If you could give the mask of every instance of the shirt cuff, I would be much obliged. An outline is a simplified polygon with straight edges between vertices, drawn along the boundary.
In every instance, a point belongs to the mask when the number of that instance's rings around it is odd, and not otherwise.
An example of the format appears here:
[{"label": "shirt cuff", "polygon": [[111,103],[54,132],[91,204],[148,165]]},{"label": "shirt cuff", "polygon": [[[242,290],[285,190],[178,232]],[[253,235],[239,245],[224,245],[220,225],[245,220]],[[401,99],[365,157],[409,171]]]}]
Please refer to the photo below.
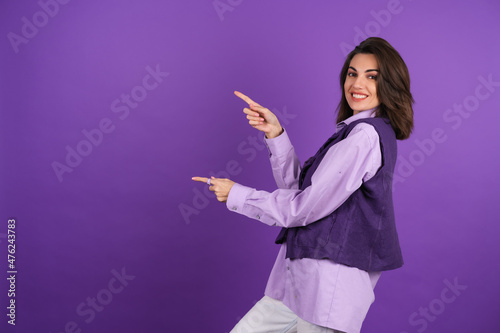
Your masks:
[{"label": "shirt cuff", "polygon": [[264,140],[268,149],[270,156],[274,156],[279,157],[283,155],[286,155],[288,151],[292,148],[292,145],[290,140],[285,129],[283,129],[283,133],[276,137],[271,139],[269,139],[264,136]]},{"label": "shirt cuff", "polygon": [[243,214],[243,209],[246,199],[250,193],[253,189],[249,187],[241,185],[242,184],[234,183],[229,193],[226,203],[227,208],[232,211],[238,213]]}]

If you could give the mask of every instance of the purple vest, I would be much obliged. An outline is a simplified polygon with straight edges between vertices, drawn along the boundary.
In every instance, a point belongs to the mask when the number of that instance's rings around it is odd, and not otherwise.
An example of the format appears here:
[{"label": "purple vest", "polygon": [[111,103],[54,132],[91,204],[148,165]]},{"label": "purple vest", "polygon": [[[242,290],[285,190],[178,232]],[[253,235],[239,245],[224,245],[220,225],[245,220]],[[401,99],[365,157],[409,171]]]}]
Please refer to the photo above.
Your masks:
[{"label": "purple vest", "polygon": [[382,156],[382,166],[372,178],[363,184],[337,209],[329,215],[306,226],[282,229],[276,240],[277,245],[286,242],[287,246],[286,258],[295,259],[303,258],[324,259],[329,259],[337,263],[355,267],[367,271],[380,271],[389,270],[401,267],[403,263],[395,222],[392,195],[392,179],[397,156],[397,146],[395,134],[388,120],[383,118],[377,117],[357,120],[346,126],[329,138],[314,156],[305,162],[299,178],[299,187],[301,191],[312,184],[310,179],[330,147],[347,137],[351,130],[360,122],[371,124],[376,130],[380,138],[380,145]]}]

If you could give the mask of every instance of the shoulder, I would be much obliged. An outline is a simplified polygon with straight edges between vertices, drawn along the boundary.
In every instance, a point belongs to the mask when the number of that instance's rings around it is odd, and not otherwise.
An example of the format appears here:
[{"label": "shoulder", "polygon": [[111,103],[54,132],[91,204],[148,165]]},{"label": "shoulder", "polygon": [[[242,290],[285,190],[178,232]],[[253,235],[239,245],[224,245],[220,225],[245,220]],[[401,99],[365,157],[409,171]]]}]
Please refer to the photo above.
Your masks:
[{"label": "shoulder", "polygon": [[371,123],[367,122],[358,122],[352,129],[348,134],[347,138],[355,138],[360,141],[365,142],[372,148],[379,146],[379,135],[375,127]]}]

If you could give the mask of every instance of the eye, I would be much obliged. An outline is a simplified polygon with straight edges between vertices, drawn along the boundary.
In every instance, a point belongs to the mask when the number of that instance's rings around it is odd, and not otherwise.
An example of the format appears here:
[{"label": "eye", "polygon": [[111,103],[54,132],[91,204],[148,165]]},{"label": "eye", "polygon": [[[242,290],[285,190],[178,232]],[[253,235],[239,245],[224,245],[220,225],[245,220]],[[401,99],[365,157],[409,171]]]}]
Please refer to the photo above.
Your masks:
[{"label": "eye", "polygon": [[347,76],[352,77],[356,77],[356,73],[353,72],[349,72],[347,75]]},{"label": "eye", "polygon": [[377,75],[369,75],[368,78],[371,79],[376,80],[377,79]]}]

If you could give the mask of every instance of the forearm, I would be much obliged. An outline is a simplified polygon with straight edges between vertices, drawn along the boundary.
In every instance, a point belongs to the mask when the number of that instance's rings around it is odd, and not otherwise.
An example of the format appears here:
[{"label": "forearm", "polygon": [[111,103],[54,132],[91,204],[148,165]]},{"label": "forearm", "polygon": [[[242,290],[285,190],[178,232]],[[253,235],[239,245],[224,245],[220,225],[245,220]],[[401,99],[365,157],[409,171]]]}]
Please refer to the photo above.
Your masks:
[{"label": "forearm", "polygon": [[270,155],[270,161],[274,178],[279,189],[298,189],[298,180],[301,168],[300,164],[286,131],[283,131],[282,134],[275,138],[271,139],[265,139]]},{"label": "forearm", "polygon": [[346,200],[352,191],[347,191],[339,188],[336,194],[332,196],[321,196],[318,191],[324,192],[322,188],[310,186],[303,190],[293,189],[279,189],[272,192],[261,191],[238,184],[234,184],[227,201],[227,208],[234,212],[241,214],[271,226],[288,227],[286,228],[304,226],[314,222],[331,213]]}]

